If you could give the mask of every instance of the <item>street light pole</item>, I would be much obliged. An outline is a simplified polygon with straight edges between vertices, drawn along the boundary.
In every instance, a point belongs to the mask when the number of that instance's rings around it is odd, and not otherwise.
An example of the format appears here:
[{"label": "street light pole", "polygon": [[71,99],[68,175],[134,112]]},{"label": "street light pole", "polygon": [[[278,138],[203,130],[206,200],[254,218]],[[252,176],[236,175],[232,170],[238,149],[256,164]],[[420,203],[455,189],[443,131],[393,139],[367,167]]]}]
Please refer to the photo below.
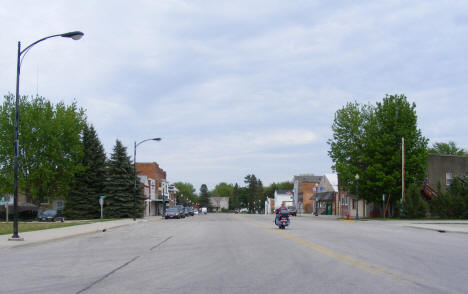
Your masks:
[{"label": "street light pole", "polygon": [[151,141],[149,140],[156,141],[161,141],[161,138],[149,138],[151,139],[146,139],[137,143],[135,140],[134,143],[134,158],[133,156],[134,162],[134,186],[133,205],[133,220],[136,221],[136,195],[137,191],[136,180],[136,150],[139,145],[147,141]]},{"label": "street light pole", "polygon": [[47,39],[55,37],[61,37],[70,38],[74,40],[80,40],[84,34],[79,31],[75,31],[66,33],[53,35],[45,37],[34,42],[25,48],[26,49],[21,50],[21,42],[18,42],[17,63],[16,88],[15,118],[14,131],[14,195],[13,218],[13,236],[8,240],[24,240],[19,237],[18,230],[18,210],[17,212],[18,204],[18,171],[19,167],[18,158],[18,137],[19,133],[18,129],[19,121],[19,89],[20,73],[22,60],[30,49],[35,45]]},{"label": "street light pole", "polygon": [[359,179],[359,174],[357,174],[355,175],[356,183],[356,195],[357,199],[356,204],[356,220],[360,219],[359,218],[359,197],[358,193]]},{"label": "street light pole", "polygon": [[318,202],[317,192],[319,184],[317,182],[314,187],[314,191],[315,201],[314,205],[315,207],[315,216],[318,216],[318,205],[317,200]]}]

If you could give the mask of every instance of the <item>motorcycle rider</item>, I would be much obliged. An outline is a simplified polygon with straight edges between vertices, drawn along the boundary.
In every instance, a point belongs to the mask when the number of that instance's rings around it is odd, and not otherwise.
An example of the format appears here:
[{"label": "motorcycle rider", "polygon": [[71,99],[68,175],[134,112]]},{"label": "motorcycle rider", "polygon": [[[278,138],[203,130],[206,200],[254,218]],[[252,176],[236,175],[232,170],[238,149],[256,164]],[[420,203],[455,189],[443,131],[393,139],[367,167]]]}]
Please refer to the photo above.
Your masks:
[{"label": "motorcycle rider", "polygon": [[287,207],[286,207],[284,202],[282,202],[281,206],[277,209],[276,210],[275,224],[277,224],[279,219],[279,212],[283,210],[284,210],[288,211]]}]

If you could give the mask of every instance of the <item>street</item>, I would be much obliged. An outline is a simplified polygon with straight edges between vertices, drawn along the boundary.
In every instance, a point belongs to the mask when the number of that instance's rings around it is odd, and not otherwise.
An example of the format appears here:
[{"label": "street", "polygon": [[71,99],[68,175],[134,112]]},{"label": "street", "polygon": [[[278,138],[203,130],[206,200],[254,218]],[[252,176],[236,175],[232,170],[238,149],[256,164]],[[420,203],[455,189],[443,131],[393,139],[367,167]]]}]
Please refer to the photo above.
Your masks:
[{"label": "street", "polygon": [[468,288],[468,254],[468,234],[456,233],[444,233],[407,227],[396,221],[369,221],[347,222],[334,219],[309,216],[292,217],[291,226],[284,231],[274,227],[272,215],[209,214],[204,216],[200,215],[180,220],[163,220],[155,217],[144,223],[66,239],[6,249],[1,251],[0,293],[185,293],[285,293],[466,293]]}]

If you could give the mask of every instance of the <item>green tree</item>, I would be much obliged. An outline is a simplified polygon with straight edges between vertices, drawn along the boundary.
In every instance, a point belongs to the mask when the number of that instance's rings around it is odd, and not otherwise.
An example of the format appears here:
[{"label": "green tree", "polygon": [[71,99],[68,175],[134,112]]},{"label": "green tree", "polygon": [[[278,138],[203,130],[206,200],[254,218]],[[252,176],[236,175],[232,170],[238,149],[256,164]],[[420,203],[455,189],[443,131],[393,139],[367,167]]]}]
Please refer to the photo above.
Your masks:
[{"label": "green tree", "polygon": [[427,162],[427,139],[422,136],[421,132],[417,127],[417,117],[414,103],[410,104],[404,95],[391,95],[384,98],[382,102],[378,102],[375,106],[361,106],[356,103],[349,103],[335,114],[335,120],[332,128],[334,137],[328,141],[330,148],[329,154],[333,161],[333,169],[339,173],[342,184],[351,191],[355,191],[356,186],[355,174],[359,174],[359,196],[369,201],[376,202],[381,201],[381,195],[384,193],[391,196],[393,207],[400,202],[401,193],[402,137],[405,141],[405,187],[410,183],[418,183],[423,181]]},{"label": "green tree", "polygon": [[421,190],[419,186],[415,184],[411,184],[409,187],[405,196],[405,200],[403,201],[402,206],[403,216],[409,218],[421,218],[425,217],[428,210],[428,204],[423,199],[421,195]]},{"label": "green tree", "polygon": [[330,147],[328,153],[333,162],[332,169],[338,173],[343,186],[350,190],[355,191],[354,180],[355,175],[364,169],[363,154],[364,150],[365,132],[365,127],[369,120],[371,113],[371,107],[361,105],[356,102],[350,102],[336,112],[332,126],[333,138],[328,140]]},{"label": "green tree", "polygon": [[232,196],[230,199],[230,208],[233,209],[240,209],[241,205],[240,198],[240,192],[238,184],[236,183],[233,188],[232,195]]},{"label": "green tree", "polygon": [[228,184],[224,182],[222,182],[215,186],[215,187],[211,194],[212,196],[225,197],[229,197],[229,208],[232,209],[234,208],[233,199],[233,193],[234,187],[232,184]]},{"label": "green tree", "polygon": [[364,167],[361,171],[360,190],[366,200],[375,202],[380,200],[382,193],[390,194],[394,203],[396,201],[400,202],[401,193],[402,143],[404,137],[405,153],[405,187],[412,183],[422,183],[424,179],[427,165],[427,139],[422,136],[421,132],[417,127],[416,105],[409,103],[404,95],[386,96],[382,102],[377,103],[365,128],[365,134],[363,158]]},{"label": "green tree", "polygon": [[98,203],[99,196],[104,195],[106,178],[106,156],[103,147],[93,126],[86,125],[83,131],[82,141],[83,149],[83,155],[81,161],[81,165],[85,168],[75,176],[75,181],[68,196],[64,211],[65,215],[68,219],[91,219],[100,217],[100,207]]},{"label": "green tree", "polygon": [[254,213],[263,211],[265,197],[263,193],[263,185],[260,179],[253,175],[248,174],[244,179],[245,184],[247,184],[247,192],[248,190],[247,198],[247,202],[249,213]]},{"label": "green tree", "polygon": [[224,182],[222,182],[215,186],[215,187],[211,194],[214,196],[227,197],[231,197],[234,187],[232,184],[228,184]]},{"label": "green tree", "polygon": [[177,203],[181,203],[184,205],[188,205],[189,202],[194,204],[198,202],[198,197],[193,193],[195,193],[195,189],[191,183],[176,182],[176,183],[172,184],[177,188],[178,192],[176,194]]},{"label": "green tree", "polygon": [[247,187],[239,187],[238,193],[239,195],[240,208],[248,208],[249,206],[249,188]]},{"label": "green tree", "polygon": [[[29,98],[24,96],[20,98],[19,145],[18,155],[19,169],[18,177],[19,181],[19,187],[26,195],[28,201],[54,200],[54,198],[67,196],[69,190],[74,181],[74,176],[83,169],[80,163],[82,155],[81,133],[85,125],[86,121],[84,110],[77,107],[76,103],[65,105],[62,101],[54,105],[43,97]],[[13,148],[15,105],[15,96],[11,94],[6,96],[4,102],[0,107],[0,181],[2,192],[12,193],[13,185],[13,164],[14,152]]]},{"label": "green tree", "polygon": [[205,207],[210,208],[211,206],[208,196],[209,196],[208,189],[206,184],[202,184],[200,188],[200,192],[199,203],[200,207]]},{"label": "green tree", "polygon": [[[117,140],[110,158],[107,165],[107,178],[105,190],[106,197],[104,213],[107,218],[128,218],[133,217],[134,193],[134,171],[133,166],[127,153],[126,149],[119,140]],[[144,208],[143,202],[145,197],[141,193],[141,189],[138,188],[136,196],[136,217],[142,217]],[[141,187],[139,179],[137,177],[137,186]]]},{"label": "green tree", "polygon": [[451,155],[468,156],[468,152],[463,149],[456,146],[455,142],[451,141],[448,142],[450,143],[437,142],[433,144],[431,148],[429,148],[428,153],[439,154],[447,155]]}]

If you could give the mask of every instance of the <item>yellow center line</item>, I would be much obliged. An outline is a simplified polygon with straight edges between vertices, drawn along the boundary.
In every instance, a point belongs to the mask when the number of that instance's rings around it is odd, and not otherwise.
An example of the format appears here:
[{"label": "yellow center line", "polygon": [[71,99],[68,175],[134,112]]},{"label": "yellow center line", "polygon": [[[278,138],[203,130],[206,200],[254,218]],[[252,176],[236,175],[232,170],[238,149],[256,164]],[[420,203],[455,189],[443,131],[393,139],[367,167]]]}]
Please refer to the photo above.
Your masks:
[{"label": "yellow center line", "polygon": [[365,262],[360,260],[337,252],[327,248],[291,235],[283,231],[278,230],[262,224],[249,220],[244,217],[236,216],[239,219],[261,227],[295,242],[296,243],[308,248],[312,249],[327,256],[355,267],[372,274],[380,276],[395,282],[400,285],[404,284],[401,282],[404,282],[417,285],[422,283],[411,280],[402,276],[398,274],[393,273],[385,269]]}]

